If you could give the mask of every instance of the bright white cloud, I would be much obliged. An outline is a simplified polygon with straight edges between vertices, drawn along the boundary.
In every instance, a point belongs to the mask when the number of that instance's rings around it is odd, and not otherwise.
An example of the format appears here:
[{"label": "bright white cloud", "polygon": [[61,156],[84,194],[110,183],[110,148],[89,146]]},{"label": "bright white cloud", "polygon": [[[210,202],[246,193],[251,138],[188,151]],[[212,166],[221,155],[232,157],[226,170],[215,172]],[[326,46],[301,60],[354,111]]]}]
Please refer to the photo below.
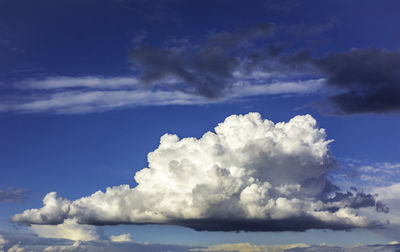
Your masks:
[{"label": "bright white cloud", "polygon": [[37,79],[27,79],[10,87],[18,91],[13,95],[9,95],[0,101],[0,112],[11,111],[15,112],[30,113],[48,112],[65,114],[84,113],[96,112],[129,107],[148,106],[181,105],[196,105],[203,104],[220,103],[253,96],[264,95],[289,94],[303,94],[315,92],[320,89],[324,81],[323,79],[292,82],[266,80],[262,82],[263,79],[259,80],[255,84],[247,79],[239,80],[234,85],[226,89],[221,97],[217,99],[208,99],[198,95],[189,93],[182,92],[173,88],[168,88],[168,85],[177,81],[174,79],[166,79],[162,82],[167,86],[159,85],[147,86],[141,85],[135,77],[102,77],[88,76],[78,77],[58,76],[39,80]]},{"label": "bright white cloud", "polygon": [[310,115],[296,116],[286,123],[282,122],[275,124],[271,121],[262,119],[259,113],[250,113],[246,115],[234,115],[227,118],[215,128],[215,132],[207,132],[200,139],[190,138],[179,139],[176,135],[166,134],[161,137],[159,148],[148,154],[148,167],[136,172],[135,179],[138,185],[134,188],[124,185],[107,188],[105,192],[99,191],[91,195],[74,201],[70,201],[57,196],[54,192],[47,194],[43,201],[44,205],[41,209],[32,209],[16,215],[12,218],[14,222],[26,224],[46,224],[70,223],[70,219],[76,220],[80,223],[96,225],[113,224],[157,223],[176,224],[202,230],[302,230],[313,228],[347,229],[353,227],[369,227],[374,221],[358,214],[358,208],[375,206],[372,196],[368,197],[369,203],[364,205],[362,194],[352,195],[339,194],[340,197],[327,198],[331,192],[325,188],[333,187],[325,175],[335,167],[335,163],[330,154],[328,147],[331,140],[326,140],[325,130],[319,128],[314,118]]},{"label": "bright white cloud", "polygon": [[77,241],[84,241],[97,240],[99,237],[96,231],[95,227],[88,225],[82,225],[77,223],[75,219],[65,219],[62,224],[54,225],[32,225],[31,228],[32,231],[42,237],[51,238],[60,238],[72,240]]},{"label": "bright white cloud", "polygon": [[220,251],[227,251],[248,252],[267,252],[271,251],[276,252],[281,252],[294,248],[305,248],[309,247],[309,245],[301,243],[292,244],[278,245],[255,245],[248,243],[236,243],[232,244],[222,244],[211,246],[206,249],[196,249],[193,251],[203,251],[201,252],[211,251],[215,252]]},{"label": "bright white cloud", "polygon": [[132,241],[131,238],[131,234],[127,233],[128,234],[114,235],[116,236],[112,235],[110,236],[110,240],[113,242],[128,242]]}]

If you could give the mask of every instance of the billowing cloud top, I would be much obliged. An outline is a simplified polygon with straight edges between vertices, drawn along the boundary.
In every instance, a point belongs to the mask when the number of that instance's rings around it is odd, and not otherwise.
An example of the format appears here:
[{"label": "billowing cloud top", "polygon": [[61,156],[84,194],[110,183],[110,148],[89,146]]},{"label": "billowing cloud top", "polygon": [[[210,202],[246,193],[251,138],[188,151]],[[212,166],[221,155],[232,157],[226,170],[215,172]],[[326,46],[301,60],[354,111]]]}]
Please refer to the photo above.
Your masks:
[{"label": "billowing cloud top", "polygon": [[200,139],[192,138],[179,139],[177,135],[165,134],[161,138],[159,147],[148,155],[148,167],[136,172],[135,179],[138,184],[134,189],[125,184],[109,188],[104,192],[99,191],[87,197],[72,201],[57,196],[55,192],[48,193],[43,200],[44,206],[40,209],[32,209],[13,216],[12,221],[23,224],[55,225],[74,218],[78,223],[94,225],[159,223],[183,225],[198,230],[217,230],[276,231],[291,230],[300,231],[313,228],[346,229],[356,227],[367,227],[377,224],[358,214],[357,209],[367,207],[374,208],[376,203],[372,195],[335,192],[339,189],[328,180],[327,173],[335,168],[335,162],[329,152],[328,145],[333,140],[327,140],[325,130],[319,128],[315,119],[311,115],[297,116],[286,123],[274,123],[268,120],[263,120],[258,112],[245,115],[233,115],[227,118],[215,128],[215,132],[207,132]]}]

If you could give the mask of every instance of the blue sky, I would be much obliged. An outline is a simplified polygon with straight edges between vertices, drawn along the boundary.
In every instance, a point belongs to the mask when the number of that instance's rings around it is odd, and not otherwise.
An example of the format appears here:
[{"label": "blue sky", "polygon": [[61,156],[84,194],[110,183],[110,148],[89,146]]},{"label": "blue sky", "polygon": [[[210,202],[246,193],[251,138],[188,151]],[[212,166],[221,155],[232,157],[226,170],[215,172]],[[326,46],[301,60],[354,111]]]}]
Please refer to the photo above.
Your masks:
[{"label": "blue sky", "polygon": [[[0,1],[0,186],[0,238],[5,237],[4,249],[11,248],[23,234],[22,246],[33,249],[30,234],[38,235],[46,246],[56,245],[59,239],[93,241],[100,246],[113,235],[130,234],[132,238],[124,241],[203,246],[243,242],[260,245],[301,243],[346,246],[357,244],[384,244],[398,240],[400,204],[395,195],[400,191],[400,137],[398,130],[400,123],[400,66],[398,1],[354,1],[163,1],[115,0],[93,1]],[[214,131],[221,153],[208,155],[208,140],[193,142],[192,137],[199,139],[208,131]],[[50,211],[43,208],[42,198],[49,192],[58,192],[54,200],[58,205]],[[278,198],[292,201],[283,207],[268,211],[267,199],[279,202]],[[282,134],[278,125],[267,129],[261,121],[287,122],[288,131]],[[86,230],[87,237],[70,237],[67,230]],[[100,201],[90,194],[114,186]],[[180,209],[175,202],[194,202],[201,200],[202,204]],[[183,141],[160,140],[165,133],[177,135]],[[217,173],[204,180],[198,178],[201,169]],[[155,203],[149,200],[165,191],[171,192]],[[226,153],[247,162],[227,160]],[[310,210],[306,204],[319,204],[320,210]],[[207,198],[220,193],[226,201]],[[260,132],[277,136],[267,141]],[[100,202],[106,205],[101,213],[95,206]],[[245,183],[250,188],[259,188],[251,197]],[[73,210],[62,213],[62,204]],[[340,210],[348,211],[349,217],[342,217]],[[309,227],[303,221],[308,219],[315,221]],[[317,133],[320,128],[326,129],[326,135]],[[197,184],[189,194],[183,191]],[[377,209],[383,204],[390,212]],[[239,222],[226,222],[226,216]],[[249,112],[259,112],[261,119]],[[335,189],[327,189],[330,184],[337,185]],[[26,209],[36,209],[38,216]],[[83,203],[82,197],[87,197],[89,203]],[[228,142],[238,137],[240,142]],[[300,200],[301,206],[291,204]],[[290,123],[295,116],[298,123]],[[265,209],[259,213],[251,209]],[[214,184],[224,184],[222,189]],[[318,217],[322,213],[329,217]]]}]

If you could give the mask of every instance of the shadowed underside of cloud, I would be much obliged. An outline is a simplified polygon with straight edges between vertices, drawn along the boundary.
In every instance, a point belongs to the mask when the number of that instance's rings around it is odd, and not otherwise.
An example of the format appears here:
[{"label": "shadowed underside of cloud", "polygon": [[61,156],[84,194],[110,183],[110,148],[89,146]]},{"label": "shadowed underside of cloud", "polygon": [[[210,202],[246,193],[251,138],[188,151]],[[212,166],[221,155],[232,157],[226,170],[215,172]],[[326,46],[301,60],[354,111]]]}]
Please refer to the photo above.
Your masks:
[{"label": "shadowed underside of cloud", "polygon": [[319,129],[315,119],[309,115],[293,117],[289,122],[274,123],[268,120],[263,120],[258,112],[245,115],[234,115],[227,118],[215,128],[215,132],[207,132],[200,139],[190,138],[179,139],[176,135],[165,134],[161,138],[159,147],[148,155],[148,167],[136,172],[135,179],[138,185],[131,189],[127,184],[109,188],[104,192],[99,191],[87,197],[72,201],[57,196],[55,192],[48,193],[43,200],[44,206],[40,209],[31,209],[15,215],[12,220],[17,223],[31,225],[55,225],[73,221],[81,224],[100,225],[125,224],[172,224],[186,226],[197,230],[244,231],[301,231],[312,228],[345,229],[356,227],[375,227],[379,223],[358,214],[358,210],[363,208],[374,209],[376,203],[372,195],[361,193],[356,194],[338,192],[338,188],[329,181],[327,174],[335,168],[336,164],[330,154],[324,129]]}]

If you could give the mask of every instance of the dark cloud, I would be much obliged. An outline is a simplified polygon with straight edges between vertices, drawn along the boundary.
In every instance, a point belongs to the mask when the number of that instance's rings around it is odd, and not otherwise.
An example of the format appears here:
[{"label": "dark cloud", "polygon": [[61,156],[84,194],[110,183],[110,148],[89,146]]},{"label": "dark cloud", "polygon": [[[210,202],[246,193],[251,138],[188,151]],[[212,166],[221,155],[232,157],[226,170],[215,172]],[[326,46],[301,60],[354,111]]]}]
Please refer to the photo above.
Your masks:
[{"label": "dark cloud", "polygon": [[20,189],[14,188],[15,187],[10,187],[6,190],[0,190],[0,202],[7,201],[22,201],[26,199],[26,192]]},{"label": "dark cloud", "polygon": [[313,65],[324,75],[326,76],[328,85],[344,91],[328,98],[333,106],[334,113],[343,114],[366,113],[371,112],[380,113],[400,110],[400,51],[391,51],[375,48],[370,48],[366,49],[353,49],[348,52],[342,53],[330,53],[321,58],[312,61]]},{"label": "dark cloud", "polygon": [[377,201],[376,204],[376,211],[378,212],[389,213],[389,207],[384,203],[380,201]]},{"label": "dark cloud", "polygon": [[205,97],[214,98],[221,96],[223,91],[229,84],[232,79],[234,72],[240,64],[239,57],[241,49],[246,48],[246,55],[257,39],[265,39],[273,30],[275,25],[269,23],[247,28],[238,29],[233,32],[211,32],[202,44],[195,44],[190,42],[176,46],[155,47],[142,44],[136,47],[131,54],[131,58],[135,69],[140,71],[141,75],[141,80],[146,84],[153,84],[168,78],[175,78],[181,85],[173,84],[172,87],[185,92],[198,94]]},{"label": "dark cloud", "polygon": [[365,207],[371,207],[376,205],[377,203],[373,194],[366,194],[362,192],[356,192],[355,194],[351,192],[344,193],[340,192],[336,192],[334,197],[331,198],[326,201],[331,202],[341,202],[346,207],[350,207],[356,209],[362,208]]},{"label": "dark cloud", "polygon": [[[376,48],[356,49],[341,53],[329,53],[321,57],[314,56],[312,51],[296,47],[286,39],[279,42],[272,40],[267,40],[276,26],[270,23],[238,29],[232,32],[210,32],[200,44],[187,40],[175,40],[164,46],[156,47],[143,44],[138,45],[131,53],[131,58],[135,68],[141,75],[141,81],[146,84],[159,84],[185,92],[209,98],[217,98],[225,96],[234,82],[236,73],[248,76],[257,71],[268,74],[276,74],[287,77],[299,75],[326,78],[327,85],[334,88],[335,94],[326,98],[330,106],[324,108],[335,114],[382,113],[400,110],[400,51],[391,51]],[[327,24],[316,27],[305,27],[301,29],[307,33],[306,37],[312,37],[334,26],[338,21],[332,18]],[[286,29],[279,28],[279,32]]]}]

